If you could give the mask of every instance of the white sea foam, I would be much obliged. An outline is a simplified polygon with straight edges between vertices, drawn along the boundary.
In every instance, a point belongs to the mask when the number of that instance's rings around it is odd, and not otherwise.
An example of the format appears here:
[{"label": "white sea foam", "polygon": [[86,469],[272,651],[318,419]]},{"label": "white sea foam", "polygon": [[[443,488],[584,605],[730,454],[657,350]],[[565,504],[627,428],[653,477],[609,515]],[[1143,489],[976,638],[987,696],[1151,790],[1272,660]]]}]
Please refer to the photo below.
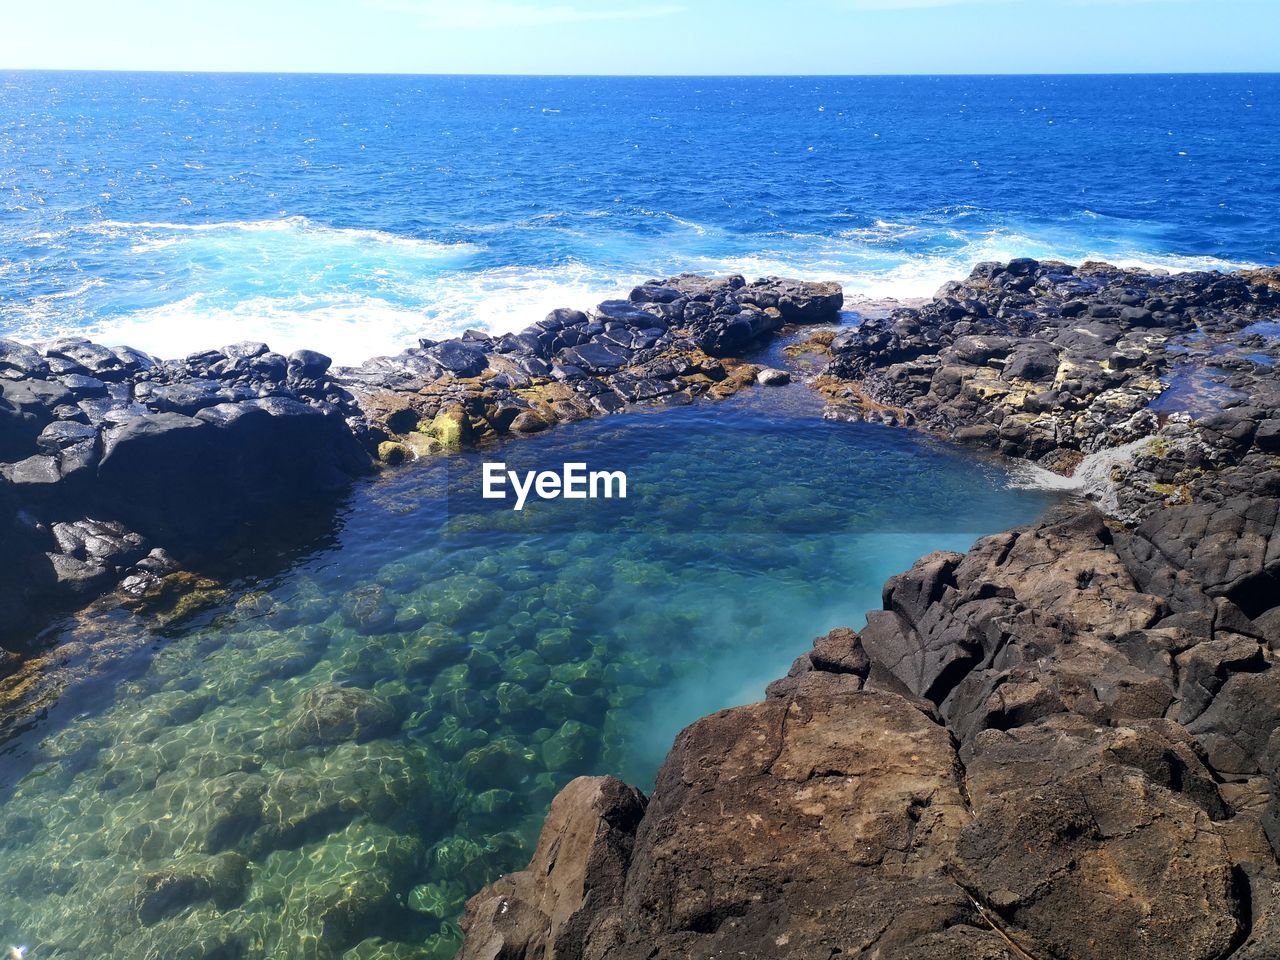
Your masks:
[{"label": "white sea foam", "polygon": [[305,348],[319,350],[342,364],[355,364],[374,355],[397,353],[416,344],[417,337],[445,337],[456,331],[425,316],[420,310],[397,306],[384,300],[368,297],[329,301],[281,301],[268,298],[248,298],[230,307],[211,305],[199,294],[90,326],[84,335],[112,344],[127,344],[161,357],[181,357],[199,350],[245,340],[266,342],[275,350],[286,353]]},{"label": "white sea foam", "polygon": [[1116,485],[1113,479],[1114,471],[1133,462],[1135,455],[1152,440],[1149,436],[1090,454],[1084,457],[1069,477],[1061,476],[1029,463],[1018,463],[1010,471],[1009,487],[1023,489],[1040,489],[1072,492],[1096,503],[1103,512],[1114,515],[1120,510]]},{"label": "white sea foam", "polygon": [[372,356],[399,353],[422,338],[440,339],[473,328],[499,333],[523,328],[557,307],[590,305],[629,289],[640,277],[620,284],[579,265],[541,270],[509,268],[475,272],[454,271],[396,287],[397,299],[359,294],[287,297],[249,296],[228,305],[222,298],[193,294],[177,301],[91,324],[84,334],[111,343],[125,343],[162,357],[180,357],[197,350],[243,340],[262,340],[281,353],[303,348],[320,350],[340,364],[355,365]]},{"label": "white sea foam", "polygon": [[[1207,257],[1183,257],[1117,248],[1108,253],[1068,233],[1047,237],[1008,228],[975,229],[978,210],[955,208],[926,213],[912,223],[882,219],[830,234],[778,231],[747,235],[659,210],[628,210],[654,223],[653,231],[616,226],[611,211],[551,212],[521,221],[459,228],[469,237],[484,237],[484,244],[407,237],[376,229],[333,227],[302,217],[186,224],[162,221],[101,221],[27,239],[60,259],[77,249],[113,266],[117,279],[91,277],[64,290],[0,304],[0,326],[29,337],[85,332],[167,356],[243,338],[266,339],[276,349],[316,348],[347,364],[409,347],[420,337],[440,338],[474,327],[497,333],[521,329],[559,306],[588,307],[604,298],[621,296],[644,278],[689,270],[713,274],[776,275],[841,282],[850,301],[910,300],[931,295],[946,281],[966,276],[975,262],[1027,256],[1062,260],[1106,259],[1123,266],[1181,271],[1253,266]],[[542,240],[556,264],[486,266],[508,242],[528,252],[530,237]]]},{"label": "white sea foam", "polygon": [[236,234],[268,233],[273,234],[301,234],[316,239],[341,242],[385,244],[428,254],[455,255],[461,252],[473,252],[476,248],[464,243],[444,243],[427,239],[408,237],[377,229],[337,227],[322,224],[300,215],[273,219],[192,223],[181,223],[158,221],[125,221],[103,220],[73,229],[96,232],[193,234],[208,234],[213,233]]}]

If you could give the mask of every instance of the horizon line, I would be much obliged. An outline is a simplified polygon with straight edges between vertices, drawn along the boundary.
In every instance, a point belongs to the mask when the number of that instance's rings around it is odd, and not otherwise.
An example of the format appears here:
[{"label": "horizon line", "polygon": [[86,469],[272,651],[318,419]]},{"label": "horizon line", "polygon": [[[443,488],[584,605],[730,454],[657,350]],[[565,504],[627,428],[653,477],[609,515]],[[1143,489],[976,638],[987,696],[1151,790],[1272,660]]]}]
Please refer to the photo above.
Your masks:
[{"label": "horizon line", "polygon": [[855,73],[720,73],[694,74],[668,73],[570,73],[365,71],[281,69],[221,69],[34,67],[0,67],[0,74],[28,73],[135,74],[233,76],[305,76],[364,77],[473,78],[586,79],[798,79],[821,78],[851,79],[890,78],[934,78],[1075,77],[1244,76],[1280,76],[1280,70],[1174,70],[1114,71],[984,72],[947,71],[934,73],[899,72]]}]

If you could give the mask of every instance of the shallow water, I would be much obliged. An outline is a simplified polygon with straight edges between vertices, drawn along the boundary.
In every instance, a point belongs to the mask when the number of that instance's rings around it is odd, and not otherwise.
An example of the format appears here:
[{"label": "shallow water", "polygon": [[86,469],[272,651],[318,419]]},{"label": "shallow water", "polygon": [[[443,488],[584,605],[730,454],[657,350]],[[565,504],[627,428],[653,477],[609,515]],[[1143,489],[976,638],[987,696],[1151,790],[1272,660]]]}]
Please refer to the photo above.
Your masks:
[{"label": "shallow water", "polygon": [[[796,385],[725,402],[584,423],[478,453],[412,465],[357,488],[334,539],[272,579],[239,586],[225,603],[182,631],[154,631],[126,671],[55,706],[36,729],[0,753],[0,943],[28,944],[31,958],[446,957],[458,946],[456,919],[469,892],[526,861],[551,797],[574,774],[610,772],[648,788],[677,729],[712,710],[755,699],[818,634],[838,625],[860,626],[887,578],[933,548],[964,549],[979,535],[1031,520],[1051,502],[1051,493],[1011,488],[1002,469],[904,431],[820,420],[808,390]],[[480,461],[499,458],[523,470],[577,460],[628,473],[627,500],[532,501],[521,513],[477,497]],[[139,620],[116,620],[113,630],[144,631]]]}]

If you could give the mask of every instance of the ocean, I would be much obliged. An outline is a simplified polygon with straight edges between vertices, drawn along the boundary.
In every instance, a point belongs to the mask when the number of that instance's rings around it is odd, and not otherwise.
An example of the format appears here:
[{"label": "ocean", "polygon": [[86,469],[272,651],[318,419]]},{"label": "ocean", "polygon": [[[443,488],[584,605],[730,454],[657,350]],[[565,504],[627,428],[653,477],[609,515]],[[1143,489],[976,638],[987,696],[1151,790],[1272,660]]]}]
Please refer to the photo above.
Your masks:
[{"label": "ocean", "polygon": [[523,327],[557,306],[586,307],[647,277],[688,270],[840,280],[851,300],[926,296],[979,261],[1029,255],[1183,269],[1226,268],[1280,262],[1280,192],[1273,189],[1280,157],[1280,77],[1273,75],[799,78],[613,78],[236,75],[9,72],[0,76],[0,332],[30,338],[77,332],[171,356],[242,339],[264,339],[280,351],[312,346],[347,364],[471,327],[502,331]]}]

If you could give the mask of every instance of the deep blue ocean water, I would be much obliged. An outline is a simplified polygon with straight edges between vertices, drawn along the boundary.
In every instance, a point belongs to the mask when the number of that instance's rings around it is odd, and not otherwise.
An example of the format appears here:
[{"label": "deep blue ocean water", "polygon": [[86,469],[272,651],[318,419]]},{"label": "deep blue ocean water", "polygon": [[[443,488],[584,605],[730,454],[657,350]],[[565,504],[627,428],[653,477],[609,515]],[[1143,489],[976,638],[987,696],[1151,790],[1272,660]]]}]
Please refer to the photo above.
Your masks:
[{"label": "deep blue ocean water", "polygon": [[1107,77],[767,78],[558,78],[0,73],[0,332],[34,336],[79,329],[169,355],[252,336],[282,350],[311,345],[349,363],[469,326],[503,329],[525,326],[556,305],[586,306],[645,277],[686,269],[840,279],[852,295],[924,296],[981,260],[1026,255],[1077,260],[1090,257],[1179,268],[1279,262],[1280,77],[1270,75]]}]

